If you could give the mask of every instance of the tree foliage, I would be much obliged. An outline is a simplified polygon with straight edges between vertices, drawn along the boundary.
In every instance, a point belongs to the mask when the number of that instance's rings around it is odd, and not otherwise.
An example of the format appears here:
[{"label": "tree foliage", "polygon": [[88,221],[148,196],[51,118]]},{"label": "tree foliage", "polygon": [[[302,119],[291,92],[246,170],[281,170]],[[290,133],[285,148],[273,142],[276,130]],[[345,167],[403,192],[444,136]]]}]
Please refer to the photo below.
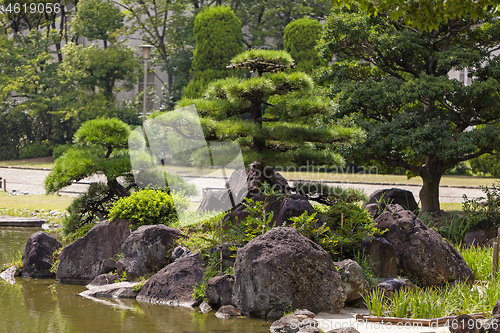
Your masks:
[{"label": "tree foliage", "polygon": [[[246,69],[259,74],[249,79],[232,77],[214,81],[208,86],[202,99],[185,99],[178,102],[179,107],[195,104],[199,113],[203,116],[201,121],[207,141],[235,140],[243,150],[245,164],[257,160],[269,165],[281,166],[311,163],[322,164],[339,164],[344,161],[334,150],[335,145],[346,145],[351,140],[359,139],[363,136],[358,130],[339,126],[323,126],[320,119],[332,112],[329,101],[313,94],[314,83],[308,75],[298,72],[290,74],[282,72],[293,65],[293,60],[289,54],[283,51],[249,50],[238,55],[232,59],[230,67],[234,69]],[[196,165],[203,165],[208,162],[198,157],[195,152],[191,162]]]},{"label": "tree foliage", "polygon": [[425,31],[438,30],[441,24],[450,21],[467,16],[474,20],[485,19],[485,12],[492,10],[500,7],[500,1],[496,0],[424,0],[415,1],[395,0],[380,0],[376,1],[370,0],[332,0],[332,4],[338,7],[355,3],[359,4],[362,10],[371,15],[386,14],[390,15],[391,19],[397,20],[401,18],[406,24],[416,28],[421,31]]},{"label": "tree foliage", "polygon": [[93,184],[85,195],[74,202],[70,209],[71,214],[66,223],[71,225],[67,233],[73,232],[84,225],[93,222],[96,218],[103,219],[107,217],[110,204],[119,198],[130,195],[129,190],[133,184],[124,185],[118,181],[119,176],[132,180],[130,160],[127,147],[130,130],[126,124],[117,119],[96,119],[84,123],[74,135],[74,147],[66,151],[61,157],[57,159],[52,170],[45,180],[45,188],[48,193],[54,193],[76,181],[101,173],[106,177],[106,182]]},{"label": "tree foliage", "polygon": [[102,40],[104,43],[104,48],[107,48],[107,41],[115,42],[116,38],[116,31],[123,27],[124,16],[121,12],[119,8],[112,4],[114,2],[103,0],[82,0],[79,1],[76,13],[73,17],[71,24],[71,29],[74,34],[80,36],[84,36],[91,40]]},{"label": "tree foliage", "polygon": [[228,76],[231,72],[225,69],[230,59],[242,50],[242,43],[241,22],[229,7],[218,6],[208,8],[196,16],[194,24],[194,33],[196,37],[196,46],[194,52],[194,56],[191,73],[193,78],[185,90],[186,97],[199,97],[204,89],[210,81]]},{"label": "tree foliage", "polygon": [[114,100],[114,93],[117,82],[121,81],[121,90],[131,90],[136,82],[141,67],[136,57],[133,49],[119,44],[112,45],[106,49],[102,49],[95,45],[84,46],[69,42],[63,49],[64,57],[62,68],[69,80],[76,82],[80,87],[89,92],[94,92],[98,89],[109,100]]},{"label": "tree foliage", "polygon": [[323,61],[315,47],[319,39],[322,28],[322,25],[318,21],[306,18],[302,18],[291,22],[285,27],[284,32],[283,41],[285,49],[293,58],[297,63],[296,70],[310,73],[313,69],[322,65]]},{"label": "tree foliage", "polygon": [[[335,9],[325,23],[325,28],[321,43],[321,52],[327,62],[335,55],[337,60],[331,67],[325,70],[321,79],[323,83],[331,83],[330,95],[338,104],[337,117],[352,116],[368,133],[367,143],[358,154],[364,159],[380,160],[393,167],[405,168],[410,176],[420,176],[423,180],[423,186],[420,196],[423,211],[439,211],[439,182],[444,172],[459,163],[489,152],[499,144],[498,136],[492,125],[500,116],[500,100],[497,92],[500,88],[499,71],[500,58],[495,54],[500,41],[500,24],[493,13],[485,12],[483,22],[478,22],[472,19],[454,19],[440,25],[438,30],[427,32],[406,26],[403,20],[394,20],[382,13],[375,17],[362,12],[354,5],[350,8]],[[468,67],[470,76],[474,78],[471,85],[466,85],[447,75],[452,70],[461,70]]]}]

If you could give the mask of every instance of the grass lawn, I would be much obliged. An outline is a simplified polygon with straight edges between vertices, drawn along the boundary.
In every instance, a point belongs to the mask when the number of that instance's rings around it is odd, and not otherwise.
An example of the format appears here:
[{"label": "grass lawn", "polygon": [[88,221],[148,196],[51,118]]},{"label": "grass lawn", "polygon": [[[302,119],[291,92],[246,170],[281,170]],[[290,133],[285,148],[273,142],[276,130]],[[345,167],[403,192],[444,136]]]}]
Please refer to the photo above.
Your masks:
[{"label": "grass lawn", "polygon": [[0,208],[13,209],[27,209],[31,211],[44,209],[45,211],[52,210],[57,210],[61,212],[65,211],[70,204],[74,198],[73,197],[53,195],[23,195],[15,196],[9,195],[5,192],[0,192]]},{"label": "grass lawn", "polygon": [[43,168],[52,168],[54,164],[54,161],[52,157],[45,157],[41,158],[37,158],[18,160],[0,161],[0,166],[13,166],[22,167]]}]

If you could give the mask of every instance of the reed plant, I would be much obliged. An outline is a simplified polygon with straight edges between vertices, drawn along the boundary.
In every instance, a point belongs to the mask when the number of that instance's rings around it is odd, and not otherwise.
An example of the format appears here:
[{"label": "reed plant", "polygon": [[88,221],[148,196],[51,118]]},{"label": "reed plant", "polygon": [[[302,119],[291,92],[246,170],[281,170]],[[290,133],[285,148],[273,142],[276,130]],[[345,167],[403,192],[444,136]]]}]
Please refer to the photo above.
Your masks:
[{"label": "reed plant", "polygon": [[386,297],[384,292],[376,289],[366,293],[363,298],[371,315],[380,316],[386,316],[402,318],[417,318],[424,319],[437,318],[462,314],[481,313],[487,314],[491,312],[497,300],[500,299],[500,277],[497,277],[486,284],[470,284],[466,282],[455,282],[454,284],[441,287],[430,287],[418,289],[402,289],[393,293],[390,297]]},{"label": "reed plant", "polygon": [[456,245],[456,248],[460,253],[468,265],[472,270],[474,274],[476,280],[485,281],[491,280],[492,276],[492,264],[493,248],[489,246],[483,247],[468,247],[460,243],[461,244]]}]

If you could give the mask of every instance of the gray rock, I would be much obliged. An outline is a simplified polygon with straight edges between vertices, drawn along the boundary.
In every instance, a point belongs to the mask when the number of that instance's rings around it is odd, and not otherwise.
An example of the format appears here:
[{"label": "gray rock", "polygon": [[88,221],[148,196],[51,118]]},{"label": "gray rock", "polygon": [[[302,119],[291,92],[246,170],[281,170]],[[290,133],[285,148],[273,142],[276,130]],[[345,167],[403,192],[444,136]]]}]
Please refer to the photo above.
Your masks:
[{"label": "gray rock", "polygon": [[217,318],[222,319],[227,319],[231,317],[241,316],[241,312],[238,309],[231,305],[227,305],[219,308],[215,315]]},{"label": "gray rock", "polygon": [[319,322],[314,319],[314,313],[312,318],[309,314],[312,312],[306,310],[296,310],[293,314],[285,316],[281,318],[276,321],[271,325],[270,330],[272,333],[283,332],[289,333],[308,332],[319,332]]},{"label": "gray rock", "polygon": [[207,281],[206,292],[206,296],[208,300],[208,303],[217,308],[227,305],[233,305],[232,296],[232,292],[235,279],[233,275],[225,274],[226,275],[217,276],[212,278]]},{"label": "gray rock", "polygon": [[89,289],[109,284],[114,284],[114,283],[119,281],[119,276],[115,274],[102,274],[98,276],[87,285],[86,286],[87,289]]},{"label": "gray rock", "polygon": [[484,323],[484,327],[488,327],[489,328],[487,332],[490,333],[500,333],[500,314],[495,314],[488,320]]},{"label": "gray rock", "polygon": [[496,315],[500,315],[500,299],[498,300],[497,300],[492,311],[492,315],[494,316]]},{"label": "gray rock", "polygon": [[145,283],[137,296],[137,300],[140,301],[172,306],[193,307],[199,304],[192,296],[193,288],[196,283],[201,283],[204,274],[203,261],[199,253],[183,257],[168,265],[154,275]]},{"label": "gray rock", "polygon": [[330,330],[325,333],[361,333],[358,330],[352,327],[348,327],[350,328],[342,328]]},{"label": "gray rock", "polygon": [[369,214],[372,218],[376,218],[379,214],[378,215],[380,205],[376,203],[370,203],[372,204],[368,204],[364,207]]},{"label": "gray rock", "polygon": [[178,259],[182,257],[188,256],[192,254],[192,252],[188,249],[185,247],[181,246],[177,246],[172,252],[171,259],[172,262],[174,262]]},{"label": "gray rock", "polygon": [[408,289],[415,289],[416,287],[409,279],[399,278],[387,278],[380,282],[375,288],[380,289],[385,291],[385,295],[389,297],[393,293],[403,288]]},{"label": "gray rock", "polygon": [[288,309],[306,308],[316,312],[322,312],[336,313],[343,307],[346,296],[343,289],[341,279],[329,254],[319,246],[300,234],[296,229],[285,227],[279,227],[269,231],[265,234],[255,238],[238,251],[234,268],[235,276],[235,283],[233,287],[233,301],[235,305],[243,314],[274,319],[280,318]]},{"label": "gray rock", "polygon": [[416,276],[422,286],[444,285],[455,280],[474,282],[474,274],[460,254],[452,245],[434,230],[429,228],[410,211],[406,210],[399,205],[387,205],[387,210],[375,219],[376,227],[383,230],[388,229],[382,236],[390,242],[396,250],[398,257],[398,269],[402,270],[403,274],[410,276]]},{"label": "gray rock", "polygon": [[487,244],[488,243],[488,239],[487,239],[485,230],[478,230],[476,231],[472,231],[468,233],[467,234],[464,238],[463,241],[464,244],[470,247],[473,246],[483,246]]},{"label": "gray rock", "polygon": [[202,302],[199,307],[200,307],[200,311],[205,314],[211,312],[213,310],[211,306],[206,302]]},{"label": "gray rock", "polygon": [[[484,333],[485,331],[484,326],[483,328],[483,323],[466,314],[462,314],[453,319],[453,324],[449,326],[450,333]],[[488,331],[491,332],[491,330]]]},{"label": "gray rock", "polygon": [[17,268],[17,266],[11,266],[0,273],[0,278],[4,280],[10,284],[15,284],[15,279]]},{"label": "gray rock", "polygon": [[412,192],[406,190],[395,188],[388,189],[384,189],[378,190],[374,192],[369,196],[369,200],[367,204],[371,204],[378,203],[382,212],[385,210],[387,205],[392,204],[398,204],[407,210],[414,212],[418,212],[418,205],[414,197]]},{"label": "gray rock", "polygon": [[120,276],[124,270],[129,279],[136,279],[148,273],[155,272],[162,268],[168,263],[167,254],[170,252],[175,240],[183,236],[179,230],[160,224],[161,225],[148,225],[142,226],[128,236],[121,248],[124,258],[120,260],[116,263],[117,272]]},{"label": "gray rock", "polygon": [[120,282],[116,283],[98,286],[82,292],[78,295],[85,297],[102,297],[125,298],[135,298],[137,294],[133,289],[133,287],[140,283],[137,282]]},{"label": "gray rock", "polygon": [[118,219],[114,221],[103,221],[98,223],[83,237],[68,245],[62,249],[59,259],[59,264],[56,273],[56,277],[59,282],[66,283],[89,283],[100,274],[107,273],[113,268],[112,259],[115,255],[121,252],[121,247],[125,240],[130,234],[129,225],[129,221],[124,219]]},{"label": "gray rock", "polygon": [[381,278],[396,277],[398,272],[398,256],[396,250],[389,241],[382,237],[373,237],[365,240],[360,244],[361,251],[372,264],[372,266],[376,275]]},{"label": "gray rock", "polygon": [[48,233],[43,231],[39,231],[31,235],[28,240],[22,258],[23,266],[21,276],[28,278],[47,278],[54,277],[56,274],[50,271],[53,264],[53,253],[63,245],[54,237]]},{"label": "gray rock", "polygon": [[350,259],[347,259],[342,261],[334,264],[339,267],[339,271],[346,296],[347,297],[345,301],[346,303],[355,301],[361,298],[365,291],[369,288],[369,284],[363,274],[362,269],[357,262]]}]

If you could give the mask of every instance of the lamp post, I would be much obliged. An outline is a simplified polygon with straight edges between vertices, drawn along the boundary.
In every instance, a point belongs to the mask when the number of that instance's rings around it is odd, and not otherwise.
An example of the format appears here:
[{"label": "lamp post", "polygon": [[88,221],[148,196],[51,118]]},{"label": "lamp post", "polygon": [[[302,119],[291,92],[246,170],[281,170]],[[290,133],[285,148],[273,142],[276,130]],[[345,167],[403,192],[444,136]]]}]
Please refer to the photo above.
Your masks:
[{"label": "lamp post", "polygon": [[147,80],[148,64],[148,60],[150,56],[151,48],[154,46],[150,45],[140,45],[140,47],[142,47],[143,56],[144,60],[144,72],[143,91],[144,95],[143,96],[143,133],[144,131],[144,127],[146,120],[146,112],[147,92]]}]

